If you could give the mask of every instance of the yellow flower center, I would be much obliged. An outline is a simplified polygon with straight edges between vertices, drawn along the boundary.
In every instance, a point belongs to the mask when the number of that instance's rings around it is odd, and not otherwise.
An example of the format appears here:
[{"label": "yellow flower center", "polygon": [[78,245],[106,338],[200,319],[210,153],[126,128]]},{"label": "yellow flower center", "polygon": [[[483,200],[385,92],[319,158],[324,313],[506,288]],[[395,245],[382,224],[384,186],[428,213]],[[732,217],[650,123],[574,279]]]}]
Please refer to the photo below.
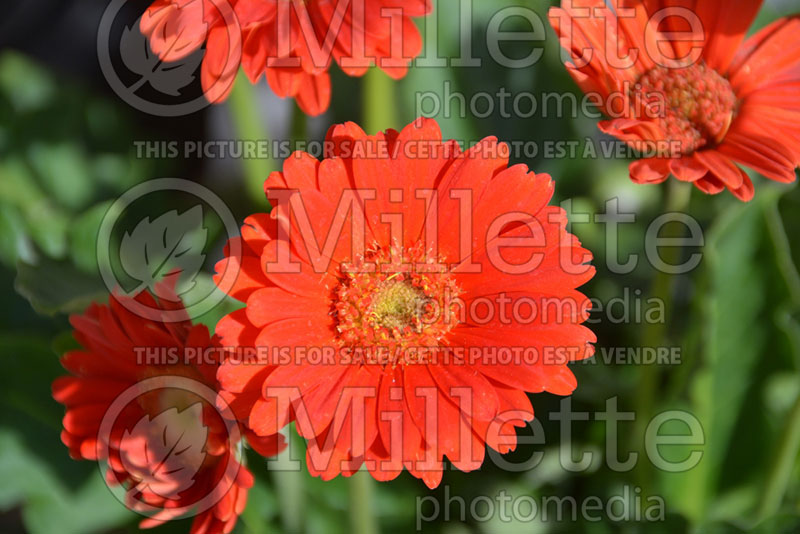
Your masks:
[{"label": "yellow flower center", "polygon": [[[341,348],[354,349],[365,353],[371,363],[389,364],[393,365],[409,363],[411,353],[419,354],[419,347],[438,347],[447,343],[446,335],[458,322],[459,296],[460,290],[442,260],[427,259],[421,245],[410,249],[400,247],[376,248],[367,253],[364,258],[350,265],[343,265],[338,284],[332,295],[332,307],[338,333],[337,342]],[[414,360],[419,361],[415,354]]]}]

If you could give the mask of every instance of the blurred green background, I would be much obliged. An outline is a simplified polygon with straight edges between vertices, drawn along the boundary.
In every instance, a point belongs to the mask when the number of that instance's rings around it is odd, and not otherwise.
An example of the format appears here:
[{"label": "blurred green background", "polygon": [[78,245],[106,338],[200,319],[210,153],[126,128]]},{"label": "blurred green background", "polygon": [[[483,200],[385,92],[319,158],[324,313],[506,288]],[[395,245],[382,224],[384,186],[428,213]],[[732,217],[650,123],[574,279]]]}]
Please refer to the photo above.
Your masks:
[{"label": "blurred green background", "polygon": [[[258,480],[235,532],[256,534],[297,531],[330,534],[351,532],[351,520],[366,505],[381,532],[407,532],[415,529],[420,499],[429,495],[450,512],[423,524],[423,530],[450,534],[506,532],[800,532],[800,468],[795,431],[800,427],[800,326],[797,321],[800,304],[800,191],[754,176],[757,197],[745,206],[726,194],[708,198],[686,185],[636,186],[627,179],[627,161],[615,158],[512,158],[556,179],[556,202],[571,199],[570,212],[602,215],[609,199],[618,199],[621,212],[636,213],[636,222],[621,224],[615,242],[602,222],[576,222],[571,229],[595,255],[598,274],[583,290],[604,305],[626,294],[628,310],[649,308],[657,297],[664,302],[663,322],[650,323],[634,315],[627,321],[610,320],[607,313],[593,314],[599,355],[614,348],[678,347],[680,365],[642,365],[595,360],[572,365],[580,384],[571,401],[573,410],[588,413],[588,420],[572,423],[572,457],[593,451],[596,464],[576,474],[559,465],[559,451],[567,444],[550,414],[558,412],[561,398],[544,394],[531,397],[546,443],[521,445],[507,460],[520,463],[543,451],[543,461],[534,469],[510,473],[487,461],[480,471],[467,474],[448,469],[441,486],[432,492],[408,474],[384,484],[339,479],[325,483],[301,473],[271,473],[256,455],[247,459]],[[169,175],[201,182],[222,197],[239,220],[266,207],[259,189],[268,172],[281,167],[275,160],[146,159],[137,157],[135,143],[179,140],[323,138],[328,125],[354,119],[370,132],[407,125],[416,115],[417,95],[463,92],[468,102],[477,92],[579,94],[563,68],[559,47],[548,26],[542,59],[531,69],[505,69],[488,58],[485,29],[492,15],[505,6],[526,6],[546,20],[547,2],[499,0],[473,2],[472,28],[461,34],[456,0],[437,1],[438,55],[453,58],[470,39],[474,56],[483,60],[482,68],[419,67],[396,85],[378,71],[356,80],[333,68],[334,101],[326,115],[307,121],[291,102],[273,98],[263,80],[254,88],[240,80],[227,103],[179,119],[152,117],[130,108],[109,89],[98,68],[94,38],[105,3],[27,2],[13,9],[0,34],[0,359],[0,532],[59,533],[136,532],[137,516],[123,508],[106,489],[95,463],[71,461],[59,437],[62,409],[50,396],[50,381],[62,373],[56,357],[72,344],[66,316],[105,296],[95,254],[97,229],[112,200],[136,183]],[[701,422],[706,444],[664,447],[663,456],[679,462],[695,450],[703,452],[699,465],[685,472],[667,473],[642,460],[634,469],[615,472],[604,458],[608,426],[595,417],[614,398],[620,411],[635,412],[637,421],[619,423],[619,458],[645,450],[645,429],[650,417],[666,410],[683,410]],[[513,498],[573,497],[578,505],[593,495],[605,502],[628,489],[631,495],[660,497],[665,504],[664,521],[563,519],[542,521],[542,511],[531,522],[504,521],[498,509],[491,518],[480,505],[477,519],[468,509],[479,495],[495,500],[502,490]],[[437,114],[446,138],[470,142],[492,134],[506,141],[600,141],[595,118],[558,116],[553,107],[530,118],[459,116],[457,99]],[[667,210],[684,207],[700,223],[704,246],[669,250],[675,264],[699,252],[703,259],[694,271],[680,276],[661,275],[644,258],[647,227]],[[205,283],[225,238],[218,224],[208,220],[209,239]],[[608,254],[640,256],[638,267],[628,274],[616,274],[608,269]],[[756,29],[799,6],[776,2],[765,5],[756,23]],[[166,197],[150,206],[154,215],[178,207],[186,200]],[[514,41],[501,48],[510,57],[525,57],[532,45]],[[231,307],[228,302],[203,318],[210,326]],[[188,521],[159,528],[156,532],[188,532]],[[529,30],[522,18],[511,18],[502,29]],[[133,21],[148,2],[129,2]],[[458,496],[466,503],[467,517],[461,522]],[[674,236],[685,227],[664,228]]]}]

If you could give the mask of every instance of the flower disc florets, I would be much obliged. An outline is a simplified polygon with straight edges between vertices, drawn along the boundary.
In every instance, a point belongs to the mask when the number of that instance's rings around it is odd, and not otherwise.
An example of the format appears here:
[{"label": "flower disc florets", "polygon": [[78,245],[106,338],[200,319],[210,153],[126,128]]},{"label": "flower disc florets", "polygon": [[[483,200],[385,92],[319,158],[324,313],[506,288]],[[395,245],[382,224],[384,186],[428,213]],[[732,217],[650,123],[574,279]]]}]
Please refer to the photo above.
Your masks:
[{"label": "flower disc florets", "polygon": [[735,113],[737,99],[729,81],[713,69],[701,62],[684,68],[670,68],[656,66],[641,76],[633,90],[634,98],[641,98],[658,121],[668,140],[678,142],[680,147],[678,155],[689,154],[702,147],[709,145],[713,146],[722,140],[727,132]]},{"label": "flower disc florets", "polygon": [[431,257],[421,245],[406,249],[396,245],[387,249],[375,246],[353,264],[342,264],[338,287],[334,289],[333,308],[337,322],[338,342],[343,348],[373,351],[377,355],[378,363],[395,365],[409,363],[407,357],[410,349],[446,344],[446,335],[458,322],[458,296],[461,292],[442,259]]}]

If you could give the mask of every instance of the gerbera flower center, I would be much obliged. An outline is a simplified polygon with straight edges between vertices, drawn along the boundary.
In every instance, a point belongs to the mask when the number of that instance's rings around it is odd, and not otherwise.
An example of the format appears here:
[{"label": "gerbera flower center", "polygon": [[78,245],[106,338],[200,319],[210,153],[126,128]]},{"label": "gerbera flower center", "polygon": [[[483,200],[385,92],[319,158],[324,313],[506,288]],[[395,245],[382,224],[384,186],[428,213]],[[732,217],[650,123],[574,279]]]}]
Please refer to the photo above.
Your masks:
[{"label": "gerbera flower center", "polygon": [[[729,81],[715,70],[701,62],[684,68],[668,68],[657,66],[640,77],[633,89],[634,102],[642,102],[648,118],[656,120],[666,135],[666,140],[670,142],[669,155],[675,156],[689,154],[703,146],[716,144],[722,140],[727,132],[735,113],[737,99]],[[663,147],[659,147],[659,152],[664,152]]]},{"label": "gerbera flower center", "polygon": [[396,330],[401,331],[407,327],[417,327],[428,299],[422,291],[412,286],[407,280],[402,281],[386,281],[384,287],[376,292],[372,299],[370,309],[367,314],[367,321],[372,323],[376,328],[385,328],[393,332]]},{"label": "gerbera flower center", "polygon": [[427,258],[421,245],[408,249],[397,247],[384,248],[376,247],[354,264],[342,265],[338,284],[334,291],[332,306],[337,322],[337,342],[341,347],[360,351],[364,360],[374,363],[395,365],[409,363],[412,357],[418,362],[419,348],[445,346],[447,333],[458,323],[457,308],[460,291],[441,259]]}]

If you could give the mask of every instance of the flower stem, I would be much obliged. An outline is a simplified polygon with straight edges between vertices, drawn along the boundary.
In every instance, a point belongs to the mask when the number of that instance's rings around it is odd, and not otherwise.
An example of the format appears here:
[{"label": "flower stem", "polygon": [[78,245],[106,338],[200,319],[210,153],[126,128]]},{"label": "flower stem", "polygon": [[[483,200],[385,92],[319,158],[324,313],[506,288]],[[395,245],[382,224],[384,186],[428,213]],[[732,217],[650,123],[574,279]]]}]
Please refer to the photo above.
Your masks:
[{"label": "flower stem", "polygon": [[794,465],[800,451],[800,393],[797,398],[787,418],[785,427],[780,441],[762,493],[757,516],[760,521],[775,514],[779,509],[792,474]]},{"label": "flower stem", "polygon": [[[757,520],[763,520],[775,514],[779,509],[791,477],[794,464],[800,452],[800,392],[786,419],[786,425],[777,447],[773,462],[768,473],[758,508]],[[796,308],[800,302],[800,277],[793,262],[789,240],[779,212],[776,205],[766,213],[767,227],[776,251],[778,265],[786,284],[789,296]]]},{"label": "flower stem", "polygon": [[[653,477],[652,466],[647,458],[645,438],[647,426],[654,413],[662,369],[656,364],[643,365],[637,386],[635,399],[636,413],[635,430],[632,435],[636,441],[634,447],[638,452],[637,474],[639,483],[645,491],[651,486]],[[650,299],[654,298],[663,303],[664,315],[662,322],[649,322],[644,325],[642,339],[642,347],[660,347],[666,344],[667,330],[672,304],[675,275],[657,269],[650,293]],[[663,213],[685,212],[688,208],[692,188],[686,184],[670,179],[666,186],[666,190],[663,196]],[[661,253],[661,261],[672,266],[677,263],[680,250],[676,247],[667,247]],[[678,237],[675,229],[671,224],[664,233],[670,232],[668,237]]]},{"label": "flower stem", "polygon": [[371,135],[389,128],[399,128],[396,106],[395,89],[395,82],[386,74],[374,66],[365,75],[363,81],[363,122],[366,132]]},{"label": "flower stem", "polygon": [[354,534],[377,534],[379,531],[373,512],[374,505],[372,497],[374,482],[371,476],[366,470],[362,469],[351,476],[349,480],[349,507],[351,528],[350,531]]},{"label": "flower stem", "polygon": [[304,454],[302,439],[296,434],[293,423],[282,431],[288,441],[288,447],[277,457],[278,467],[273,473],[273,479],[276,486],[275,490],[281,507],[281,517],[283,529],[287,534],[298,534],[304,531],[304,523],[306,503],[302,471],[292,469],[292,457],[303,458]]},{"label": "flower stem", "polygon": [[[256,97],[256,89],[249,81],[244,74],[240,71],[228,100],[228,104],[235,133],[238,140],[248,142],[265,142],[269,137],[267,126],[259,111],[259,106]],[[271,159],[243,158],[242,163],[246,189],[249,197],[261,207],[265,201],[263,185],[270,173],[276,169],[275,161]]]}]

